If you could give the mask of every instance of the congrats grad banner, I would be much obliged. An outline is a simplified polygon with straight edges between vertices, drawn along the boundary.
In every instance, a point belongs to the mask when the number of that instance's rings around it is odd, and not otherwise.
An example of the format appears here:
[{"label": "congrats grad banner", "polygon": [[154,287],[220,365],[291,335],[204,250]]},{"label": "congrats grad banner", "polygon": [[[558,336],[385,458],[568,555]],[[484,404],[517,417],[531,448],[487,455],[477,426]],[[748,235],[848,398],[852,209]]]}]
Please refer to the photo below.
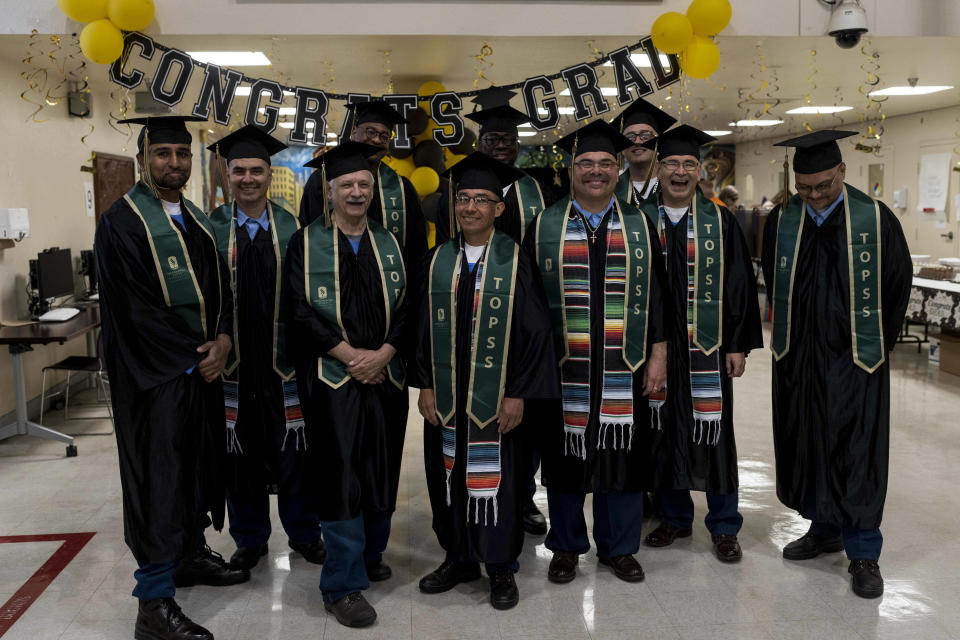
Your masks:
[{"label": "congrats grad banner", "polygon": [[[130,32],[125,35],[123,54],[111,65],[109,75],[114,83],[131,90],[139,86],[147,73],[152,73],[151,96],[171,108],[183,101],[190,81],[195,71],[203,74],[202,84],[191,114],[227,126],[231,124],[231,111],[238,87],[243,83],[251,86],[243,119],[238,125],[253,124],[270,133],[276,129],[285,91],[294,94],[296,103],[294,125],[289,134],[289,143],[308,144],[308,123],[313,123],[314,140],[323,140],[326,130],[326,118],[332,99],[352,103],[373,99],[371,95],[360,93],[337,94],[302,86],[283,86],[276,81],[248,77],[239,71],[197,61],[184,52],[164,45],[139,32]],[[540,75],[502,87],[521,91],[533,127],[541,131],[556,128],[560,117],[554,80],[562,80],[569,89],[577,122],[611,111],[611,104],[602,96],[595,67],[610,61],[616,83],[618,105],[622,107],[655,91],[650,82],[631,60],[630,53],[641,48],[649,58],[657,90],[677,82],[681,76],[677,55],[667,55],[668,64],[665,68],[650,36],[632,45],[623,47],[601,58],[571,66],[551,75]],[[447,91],[425,96],[414,94],[393,94],[381,96],[404,117],[417,108],[420,101],[429,102],[430,115],[439,127],[433,131],[434,140],[442,146],[453,146],[460,143],[464,135],[464,123],[460,114],[464,98],[476,95],[479,90],[460,92]],[[398,126],[393,146],[402,149],[412,148],[412,137],[406,125]]]}]

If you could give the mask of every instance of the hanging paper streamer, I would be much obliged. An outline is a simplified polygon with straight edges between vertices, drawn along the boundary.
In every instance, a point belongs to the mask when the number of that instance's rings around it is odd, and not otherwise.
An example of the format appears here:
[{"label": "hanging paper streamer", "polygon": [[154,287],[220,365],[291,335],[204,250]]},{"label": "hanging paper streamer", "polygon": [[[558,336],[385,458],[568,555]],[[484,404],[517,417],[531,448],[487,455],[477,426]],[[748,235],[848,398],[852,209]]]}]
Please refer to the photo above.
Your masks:
[{"label": "hanging paper streamer", "polygon": [[20,98],[29,104],[38,107],[24,119],[37,123],[46,121],[35,118],[43,109],[45,105],[43,98],[43,89],[47,81],[47,71],[35,61],[44,54],[40,42],[39,32],[33,28],[28,40],[27,51],[21,63],[28,68],[21,72],[20,77],[27,83],[27,89],[20,93]]},{"label": "hanging paper streamer", "polygon": [[885,115],[882,110],[882,103],[886,101],[887,97],[873,97],[868,94],[877,88],[881,81],[878,74],[880,67],[880,54],[876,50],[869,52],[870,41],[866,38],[859,51],[866,58],[859,68],[867,75],[858,87],[858,92],[865,97],[865,103],[863,111],[857,114],[859,122],[866,124],[867,128],[854,148],[859,151],[878,155],[882,147],[880,139],[884,132]]},{"label": "hanging paper streamer", "polygon": [[386,94],[392,94],[393,92],[392,70],[391,65],[391,50],[383,50],[382,52],[384,56],[384,72],[386,80]]},{"label": "hanging paper streamer", "polygon": [[493,55],[493,49],[488,43],[484,42],[478,54],[474,56],[477,61],[474,70],[477,74],[477,78],[474,79],[473,84],[474,88],[478,88],[481,79],[494,84],[484,73],[484,67],[488,70],[494,66],[492,62],[486,61],[486,58]]}]

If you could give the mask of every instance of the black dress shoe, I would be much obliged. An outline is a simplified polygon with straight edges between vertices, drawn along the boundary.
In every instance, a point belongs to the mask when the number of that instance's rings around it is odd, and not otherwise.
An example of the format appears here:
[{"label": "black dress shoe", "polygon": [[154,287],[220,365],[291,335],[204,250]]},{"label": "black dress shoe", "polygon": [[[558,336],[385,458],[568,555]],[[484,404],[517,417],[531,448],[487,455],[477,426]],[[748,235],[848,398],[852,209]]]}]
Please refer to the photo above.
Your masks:
[{"label": "black dress shoe", "polygon": [[523,507],[522,516],[522,525],[525,532],[532,535],[545,535],[548,529],[546,519],[531,498]]},{"label": "black dress shoe", "polygon": [[639,582],[644,580],[645,576],[641,566],[634,556],[629,554],[625,554],[608,558],[598,558],[600,564],[611,567],[615,575],[622,580],[629,582]]},{"label": "black dress shoe", "polygon": [[324,602],[324,607],[327,612],[334,614],[338,622],[349,627],[366,627],[371,625],[376,621],[377,615],[373,607],[369,604],[361,593],[354,592],[332,603]]},{"label": "black dress shoe", "polygon": [[196,624],[184,615],[173,598],[161,598],[148,600],[140,600],[134,635],[135,640],[213,640],[214,636],[206,629]]},{"label": "black dress shoe", "polygon": [[875,598],[883,595],[884,584],[877,561],[863,559],[856,559],[851,561],[848,572],[852,574],[852,585],[854,593],[863,598]]},{"label": "black dress shoe", "polygon": [[512,608],[518,604],[519,600],[519,591],[517,587],[513,573],[510,571],[502,571],[492,574],[489,579],[491,592],[490,593],[490,603],[495,609],[504,610]]},{"label": "black dress shoe", "polygon": [[230,586],[248,581],[250,577],[249,570],[230,567],[221,555],[213,551],[207,546],[182,559],[173,574],[175,587],[188,587],[197,585],[220,586]]},{"label": "black dress shoe", "polygon": [[266,555],[268,551],[267,543],[262,545],[258,545],[243,547],[238,547],[229,560],[229,566],[234,569],[249,570],[255,567],[258,563],[260,558]]},{"label": "black dress shoe", "polygon": [[670,524],[669,522],[663,521],[657,528],[645,537],[644,541],[646,545],[653,547],[663,547],[671,545],[677,538],[683,538],[690,537],[692,533],[692,529],[681,529]]},{"label": "black dress shoe", "polygon": [[365,565],[368,578],[371,582],[379,582],[387,580],[392,576],[392,570],[388,565],[381,561],[379,562]]},{"label": "black dress shoe", "polygon": [[479,579],[481,575],[479,565],[475,563],[457,563],[450,561],[444,561],[437,569],[422,578],[419,582],[419,590],[426,594],[434,594],[448,591],[458,584]]},{"label": "black dress shoe", "polygon": [[841,537],[825,538],[809,532],[800,538],[791,542],[784,547],[782,551],[783,557],[788,560],[803,560],[815,558],[822,553],[838,552],[844,550]]},{"label": "black dress shoe", "polygon": [[568,583],[575,579],[579,555],[571,552],[563,551],[555,551],[552,559],[549,565],[547,577],[552,582],[559,584]]},{"label": "black dress shoe", "polygon": [[326,559],[327,553],[323,540],[319,538],[317,540],[307,543],[299,543],[291,541],[288,542],[289,547],[293,550],[300,553],[308,562],[315,564],[322,565]]},{"label": "black dress shoe", "polygon": [[736,562],[742,560],[742,550],[736,535],[724,534],[713,536],[713,545],[715,554],[718,559],[723,562]]}]

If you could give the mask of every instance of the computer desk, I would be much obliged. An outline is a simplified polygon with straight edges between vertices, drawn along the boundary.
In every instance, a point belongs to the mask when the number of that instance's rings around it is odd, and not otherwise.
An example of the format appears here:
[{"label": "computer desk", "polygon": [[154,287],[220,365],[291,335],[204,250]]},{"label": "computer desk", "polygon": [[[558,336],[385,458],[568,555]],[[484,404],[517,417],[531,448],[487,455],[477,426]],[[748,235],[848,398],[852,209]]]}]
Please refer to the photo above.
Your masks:
[{"label": "computer desk", "polygon": [[7,345],[12,356],[16,402],[16,418],[14,422],[0,427],[0,441],[16,435],[28,435],[67,443],[66,452],[67,457],[77,456],[77,450],[72,437],[28,420],[26,394],[26,385],[23,367],[23,353],[33,350],[33,345],[42,345],[54,343],[62,344],[71,339],[86,335],[100,326],[99,305],[93,304],[81,310],[79,314],[68,321],[56,323],[37,323],[21,326],[0,327],[0,345]]}]

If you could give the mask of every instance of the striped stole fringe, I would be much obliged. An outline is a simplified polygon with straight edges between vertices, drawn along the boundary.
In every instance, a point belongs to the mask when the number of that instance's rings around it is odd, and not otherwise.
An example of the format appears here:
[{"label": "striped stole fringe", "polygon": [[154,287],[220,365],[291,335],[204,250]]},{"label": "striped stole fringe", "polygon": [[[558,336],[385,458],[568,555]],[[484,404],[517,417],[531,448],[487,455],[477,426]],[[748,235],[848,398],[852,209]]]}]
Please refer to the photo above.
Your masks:
[{"label": "striped stole fringe", "polygon": [[244,454],[236,434],[236,425],[238,414],[239,397],[238,388],[238,383],[233,381],[223,380],[223,387],[225,411],[227,435],[227,453],[233,453]]},{"label": "striped stole fringe", "polygon": [[282,382],[282,388],[284,404],[285,424],[285,433],[281,451],[286,450],[288,439],[292,434],[294,442],[295,450],[299,451],[302,442],[304,452],[308,449],[305,433],[305,423],[299,398],[296,380]]},{"label": "striped stole fringe", "polygon": [[[562,398],[565,438],[565,453],[586,459],[586,429],[589,421],[591,401],[590,376],[591,367],[590,322],[590,277],[589,250],[585,223],[580,215],[568,219],[563,251],[563,292],[565,301],[569,355],[561,368]],[[607,433],[611,432],[609,448],[630,450],[633,434],[633,400],[632,375],[625,363],[622,354],[624,331],[624,303],[626,276],[626,257],[625,244],[618,217],[613,216],[609,220],[607,238],[607,259],[604,292],[604,361],[597,448],[608,448]]]}]

